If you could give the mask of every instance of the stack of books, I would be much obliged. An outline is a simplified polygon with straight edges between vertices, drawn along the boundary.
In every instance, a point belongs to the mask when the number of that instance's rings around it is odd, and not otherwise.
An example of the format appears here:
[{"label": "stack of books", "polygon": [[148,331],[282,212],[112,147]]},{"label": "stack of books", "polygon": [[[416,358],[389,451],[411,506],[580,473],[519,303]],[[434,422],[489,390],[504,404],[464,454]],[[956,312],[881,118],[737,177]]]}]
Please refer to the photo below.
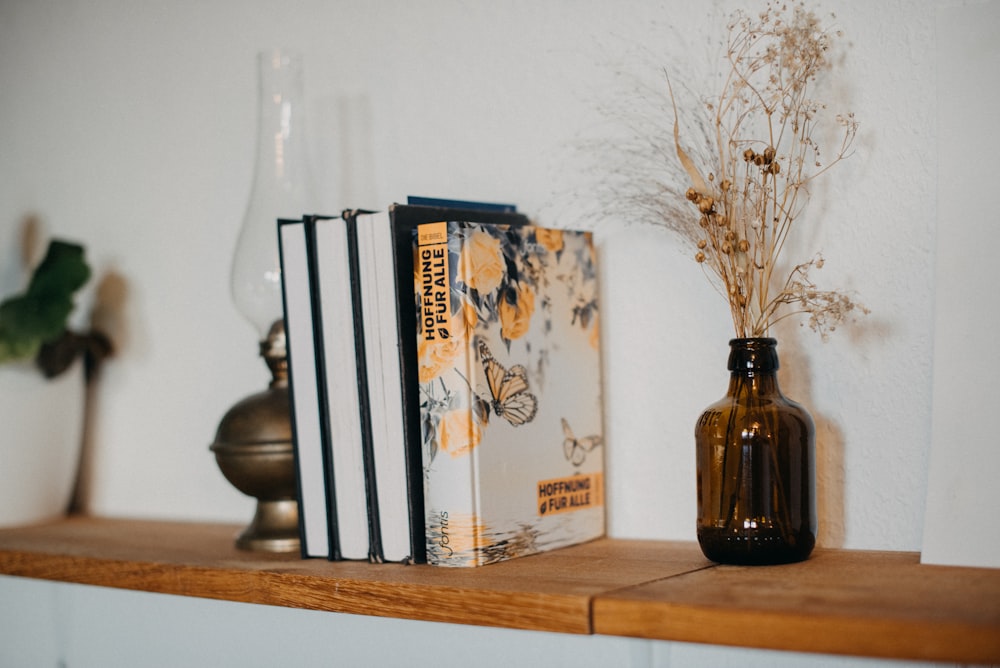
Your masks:
[{"label": "stack of books", "polygon": [[509,206],[414,200],[377,212],[354,210],[337,215],[278,221],[303,557],[475,566],[583,542],[604,535],[603,446],[597,262],[590,232],[538,228]]}]

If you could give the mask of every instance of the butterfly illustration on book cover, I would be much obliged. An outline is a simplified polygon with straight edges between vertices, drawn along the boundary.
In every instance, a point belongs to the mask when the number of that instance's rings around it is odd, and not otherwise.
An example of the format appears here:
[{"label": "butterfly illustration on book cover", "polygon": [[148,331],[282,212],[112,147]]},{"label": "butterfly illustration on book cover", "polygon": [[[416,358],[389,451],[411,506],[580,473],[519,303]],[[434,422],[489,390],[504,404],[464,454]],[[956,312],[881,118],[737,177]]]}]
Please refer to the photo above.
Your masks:
[{"label": "butterfly illustration on book cover", "polygon": [[590,435],[585,437],[577,438],[574,434],[566,418],[561,418],[562,429],[564,434],[563,449],[566,460],[573,464],[574,467],[578,467],[584,463],[588,454],[597,447],[601,445],[603,440],[600,435]]},{"label": "butterfly illustration on book cover", "polygon": [[533,420],[538,411],[538,399],[530,390],[527,371],[523,365],[519,364],[506,368],[494,358],[488,346],[483,340],[479,340],[477,346],[490,397],[477,403],[477,411],[483,423],[488,424],[490,409],[497,416],[502,418],[515,427],[521,426]]}]

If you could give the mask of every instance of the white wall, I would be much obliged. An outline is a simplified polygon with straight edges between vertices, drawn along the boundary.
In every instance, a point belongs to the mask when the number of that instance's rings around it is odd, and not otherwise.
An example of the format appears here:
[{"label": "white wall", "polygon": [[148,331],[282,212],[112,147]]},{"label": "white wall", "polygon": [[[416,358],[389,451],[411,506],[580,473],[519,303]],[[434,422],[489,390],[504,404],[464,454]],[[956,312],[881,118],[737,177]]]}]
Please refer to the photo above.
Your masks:
[{"label": "white wall", "polygon": [[1000,134],[987,129],[1000,119],[996,86],[981,95],[978,81],[996,81],[1000,58],[1000,2],[954,7],[938,16],[938,221],[935,268],[934,383],[931,441],[925,523],[921,559],[924,563],[1000,567],[1000,531],[977,531],[980,509],[993,507],[993,478],[1000,469],[1000,454],[989,432],[968,416],[995,412],[996,392],[989,390],[996,369],[1000,367],[1000,354],[991,335],[1000,319],[1000,304],[995,290],[993,243],[997,220],[983,194],[992,190],[994,180],[988,170],[978,169],[977,155],[993,155],[1000,150]]},{"label": "white wall", "polygon": [[[515,202],[539,222],[595,228],[602,258],[610,532],[619,537],[692,539],[694,535],[693,423],[701,409],[725,391],[729,325],[725,306],[666,232],[613,217],[582,216],[598,160],[577,150],[582,140],[609,132],[609,119],[597,110],[613,101],[641,116],[650,100],[633,96],[633,79],[656,82],[660,66],[679,64],[694,74],[729,11],[745,2],[515,0],[510,2],[317,0],[139,3],[128,0],[4,1],[0,2],[0,292],[19,287],[14,248],[23,216],[38,214],[46,231],[86,242],[98,274],[119,274],[128,288],[117,357],[107,368],[98,394],[92,511],[107,515],[248,521],[254,505],[225,482],[207,449],[220,417],[235,400],[264,386],[267,374],[256,356],[256,336],[229,301],[228,268],[251,176],[255,118],[254,53],[261,47],[290,44],[304,51],[315,168],[328,210],[380,205],[415,194]],[[784,389],[812,410],[818,426],[821,545],[856,548],[920,550],[929,453],[936,209],[936,13],[959,0],[826,0],[850,44],[831,103],[854,110],[862,124],[854,157],[834,171],[802,220],[807,252],[822,249],[828,264],[817,277],[830,286],[857,290],[873,313],[861,326],[840,331],[826,344],[806,329],[790,328],[781,334]]]}]

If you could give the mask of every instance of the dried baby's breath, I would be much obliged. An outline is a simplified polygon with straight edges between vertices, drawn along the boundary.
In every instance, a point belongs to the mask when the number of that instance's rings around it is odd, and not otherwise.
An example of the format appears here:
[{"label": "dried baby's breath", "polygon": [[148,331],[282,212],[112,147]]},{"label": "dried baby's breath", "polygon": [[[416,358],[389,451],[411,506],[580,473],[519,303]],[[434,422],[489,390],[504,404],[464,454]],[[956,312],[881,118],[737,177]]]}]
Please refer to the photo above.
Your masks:
[{"label": "dried baby's breath", "polygon": [[[676,101],[670,89],[674,106],[673,149],[689,183],[675,196],[690,203],[686,214],[679,214],[673,205],[663,208],[657,220],[697,247],[693,256],[729,303],[737,337],[767,336],[772,325],[792,315],[808,314],[807,324],[824,337],[853,314],[868,311],[844,293],[819,290],[809,277],[810,270],[822,268],[821,256],[796,265],[785,277],[775,276],[786,241],[803,210],[811,183],[849,155],[859,126],[852,113],[830,114],[825,104],[811,96],[818,77],[831,69],[830,50],[839,33],[825,27],[816,15],[802,4],[769,3],[761,14],[735,13],[729,25],[725,67],[718,95],[703,101],[702,115],[685,121],[684,128],[695,128],[694,136],[681,133]],[[832,122],[840,141],[829,156],[823,154],[818,139]],[[674,190],[668,183],[663,191]]]}]

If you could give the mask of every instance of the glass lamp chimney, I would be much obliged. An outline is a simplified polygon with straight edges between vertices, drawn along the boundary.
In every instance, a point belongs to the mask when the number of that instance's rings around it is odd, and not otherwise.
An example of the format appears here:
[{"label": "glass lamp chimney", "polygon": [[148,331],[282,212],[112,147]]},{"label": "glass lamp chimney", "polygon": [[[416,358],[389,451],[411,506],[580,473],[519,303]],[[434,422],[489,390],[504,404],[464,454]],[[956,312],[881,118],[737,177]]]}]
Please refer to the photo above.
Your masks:
[{"label": "glass lamp chimney", "polygon": [[231,290],[235,305],[256,330],[260,341],[264,341],[276,322],[282,319],[281,275],[277,241],[277,218],[299,218],[314,205],[311,179],[308,166],[304,118],[303,68],[301,55],[284,49],[272,49],[258,54],[258,115],[256,155],[252,187],[235,251],[231,271]]}]

